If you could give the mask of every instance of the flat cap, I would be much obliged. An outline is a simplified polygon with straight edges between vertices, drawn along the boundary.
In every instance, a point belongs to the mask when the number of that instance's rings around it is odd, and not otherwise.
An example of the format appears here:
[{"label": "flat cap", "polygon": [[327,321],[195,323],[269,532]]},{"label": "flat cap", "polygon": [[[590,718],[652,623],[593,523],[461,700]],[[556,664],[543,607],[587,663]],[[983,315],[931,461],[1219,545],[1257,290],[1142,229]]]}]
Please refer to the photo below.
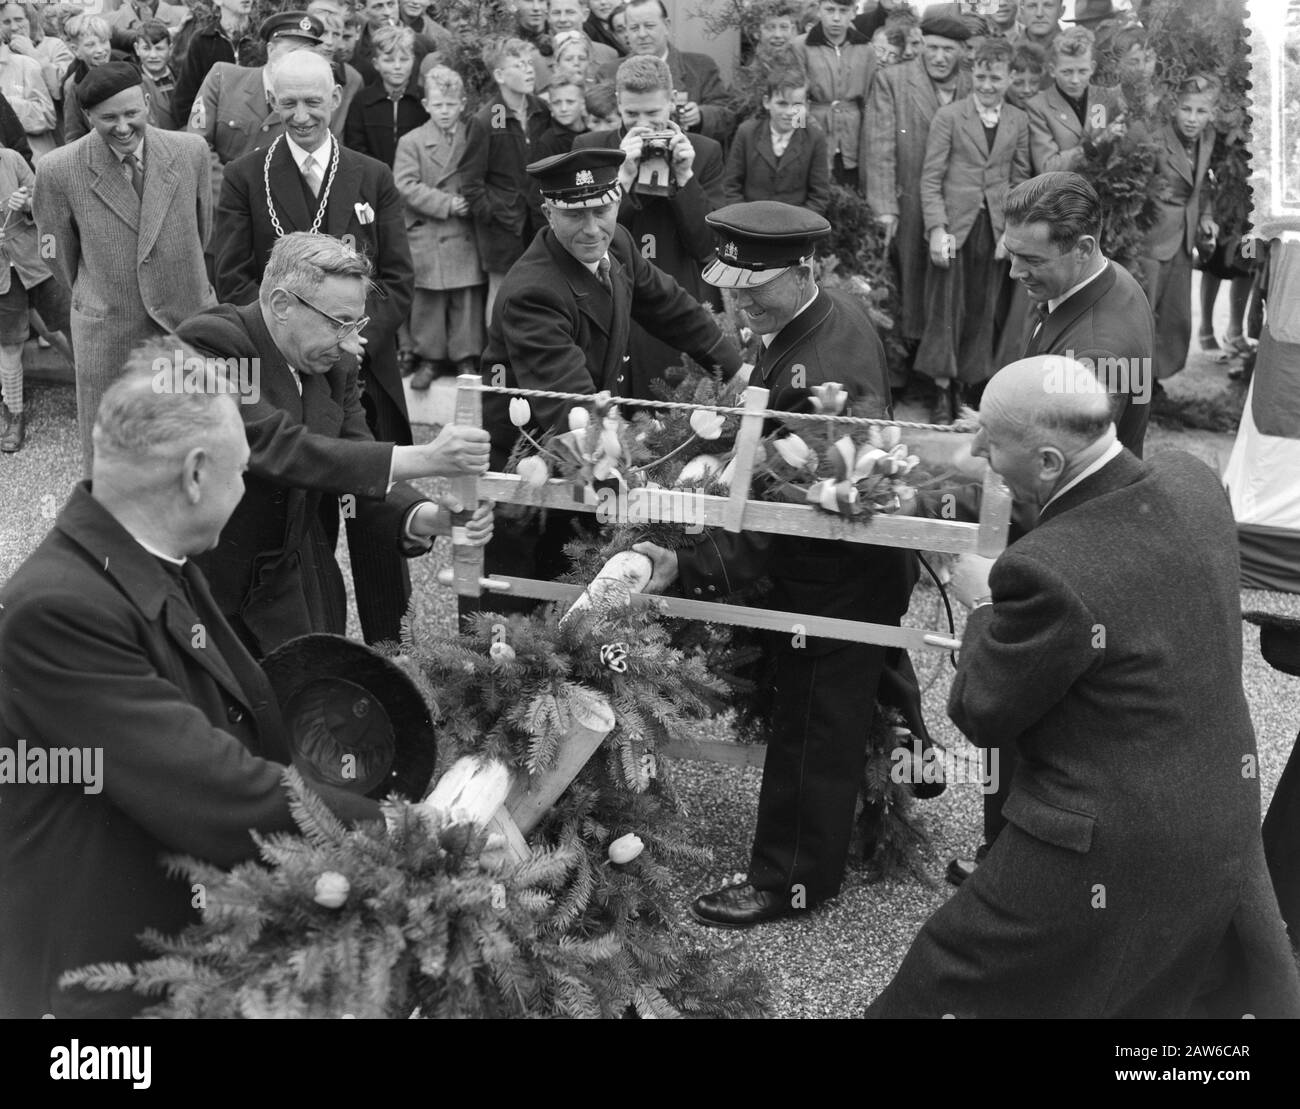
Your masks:
[{"label": "flat cap", "polygon": [[968,26],[956,15],[934,14],[925,16],[921,21],[920,28],[923,35],[930,35],[943,37],[954,41],[965,42],[971,37],[971,32]]},{"label": "flat cap", "polygon": [[575,209],[597,207],[620,199],[621,191],[618,181],[619,170],[625,159],[621,149],[585,148],[551,156],[528,164],[525,171],[538,182],[541,195],[557,207]]},{"label": "flat cap", "polygon": [[763,285],[812,256],[814,242],[830,234],[831,225],[825,218],[804,208],[776,201],[764,200],[728,205],[705,216],[715,235],[718,257],[706,266],[702,275],[705,281],[718,287],[745,288]]},{"label": "flat cap", "polygon": [[76,87],[76,98],[83,109],[93,108],[125,89],[143,85],[140,71],[128,62],[108,62],[91,68]]}]

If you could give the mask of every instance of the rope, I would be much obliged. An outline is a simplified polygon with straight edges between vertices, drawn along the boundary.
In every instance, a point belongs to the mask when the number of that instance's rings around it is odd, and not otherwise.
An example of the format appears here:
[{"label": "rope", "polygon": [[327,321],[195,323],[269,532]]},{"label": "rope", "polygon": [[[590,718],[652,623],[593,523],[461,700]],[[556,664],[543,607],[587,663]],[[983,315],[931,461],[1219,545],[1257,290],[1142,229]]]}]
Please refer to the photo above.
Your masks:
[{"label": "rope", "polygon": [[[609,404],[627,404],[635,407],[710,411],[720,415],[755,416],[766,418],[794,419],[815,422],[842,423],[860,426],[891,426],[911,430],[926,430],[947,433],[974,433],[978,428],[970,421],[959,421],[949,425],[875,418],[769,410],[756,410],[694,403],[610,397]],[[545,390],[480,385],[458,386],[486,393],[506,394],[514,397],[565,400],[590,404],[597,398],[592,394],[580,394]]]}]

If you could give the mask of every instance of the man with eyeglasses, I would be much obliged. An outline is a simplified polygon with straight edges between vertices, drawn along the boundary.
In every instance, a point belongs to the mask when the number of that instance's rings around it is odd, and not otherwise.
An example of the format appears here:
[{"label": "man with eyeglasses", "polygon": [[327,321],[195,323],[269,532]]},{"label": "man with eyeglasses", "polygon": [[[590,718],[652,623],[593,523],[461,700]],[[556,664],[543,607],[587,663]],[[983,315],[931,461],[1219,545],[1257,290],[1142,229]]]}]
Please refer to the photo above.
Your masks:
[{"label": "man with eyeglasses", "polygon": [[289,639],[312,632],[345,633],[347,612],[344,584],[334,556],[339,514],[395,555],[408,558],[428,552],[435,536],[451,534],[451,512],[461,507],[476,509],[466,526],[470,543],[486,543],[492,532],[491,505],[435,504],[405,482],[409,478],[483,473],[488,465],[488,434],[480,428],[446,427],[434,442],[418,446],[376,442],[366,423],[357,376],[362,334],[369,321],[364,311],[371,266],[366,258],[336,238],[297,232],[282,237],[273,248],[256,301],[245,306],[222,305],[191,318],[177,331],[180,338],[205,355],[252,365],[256,372],[240,406],[251,451],[245,493],[214,549],[199,559],[220,609],[250,651],[259,658]]},{"label": "man with eyeglasses", "polygon": [[[415,278],[404,222],[405,207],[390,170],[385,164],[343,146],[331,133],[330,122],[342,96],[326,60],[311,50],[294,50],[270,66],[272,92],[285,132],[264,150],[249,151],[226,166],[213,237],[218,300],[245,306],[257,300],[264,267],[281,236],[298,231],[333,236],[356,248],[374,267],[366,298],[360,385],[367,424],[375,439],[405,446],[413,442],[397,358],[396,335],[410,308]],[[389,545],[376,545],[372,534],[350,518],[346,529],[363,635],[368,643],[397,639],[411,589],[405,563]]]}]

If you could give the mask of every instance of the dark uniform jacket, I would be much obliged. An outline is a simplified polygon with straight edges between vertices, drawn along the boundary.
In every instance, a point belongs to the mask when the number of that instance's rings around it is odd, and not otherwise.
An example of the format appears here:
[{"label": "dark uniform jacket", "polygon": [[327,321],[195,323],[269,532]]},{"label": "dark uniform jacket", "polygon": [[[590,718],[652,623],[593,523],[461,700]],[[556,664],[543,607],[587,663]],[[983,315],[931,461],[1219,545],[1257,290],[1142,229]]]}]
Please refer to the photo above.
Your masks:
[{"label": "dark uniform jacket", "polygon": [[173,116],[179,121],[189,121],[194,101],[209,70],[218,62],[231,62],[243,67],[261,66],[266,61],[265,46],[249,28],[233,43],[221,26],[219,17],[214,16],[208,24],[194,32],[180,65],[172,100]]},{"label": "dark uniform jacket", "polygon": [[201,352],[224,358],[258,358],[260,394],[256,404],[240,404],[251,452],[244,496],[223,530],[218,547],[196,558],[209,578],[218,605],[260,657],[287,640],[311,632],[345,633],[347,609],[343,580],[334,556],[340,496],[364,528],[387,536],[393,548],[408,556],[425,553],[431,544],[406,540],[403,527],[408,511],[426,498],[404,482],[388,490],[393,445],[373,441],[361,403],[355,359],[345,354],[333,370],[324,375],[302,374],[302,394],[266,326],[258,302],[242,307],[223,305],[191,318],[178,329],[178,336]]},{"label": "dark uniform jacket", "polygon": [[999,556],[989,579],[993,603],[970,613],[948,706],[953,721],[976,746],[1016,744],[1019,754],[1004,814],[1009,822],[976,872],[924,926],[894,979],[868,1012],[879,1017],[1174,1018],[1196,1015],[1275,1017],[1300,1015],[1300,987],[1264,862],[1257,774],[1255,735],[1242,685],[1239,571],[1233,517],[1216,474],[1198,460],[1177,451],[1145,463],[1124,452],[1045,508],[1037,526]]},{"label": "dark uniform jacket", "polygon": [[[380,427],[385,438],[410,443],[404,392],[397,364],[396,333],[409,311],[413,290],[413,267],[404,222],[404,205],[388,166],[342,146],[321,232],[349,241],[374,264],[374,288],[367,298],[366,313],[371,319],[364,333],[368,341],[364,368],[383,392],[404,426],[391,433]],[[218,299],[225,303],[248,304],[256,301],[262,273],[277,238],[268,210],[263,176],[265,152],[254,150],[227,165],[213,234]],[[311,197],[285,140],[273,152],[269,178],[277,215],[285,233],[310,230],[319,202]]]},{"label": "dark uniform jacket", "polygon": [[394,102],[381,81],[363,87],[355,96],[349,108],[344,131],[344,142],[350,148],[374,158],[389,166],[393,166],[397,143],[401,136],[426,122],[429,117],[422,104],[417,84],[407,89],[398,100],[395,114]]},{"label": "dark uniform jacket", "polygon": [[[49,534],[0,592],[0,748],[102,748],[101,793],[87,793],[81,784],[0,784],[0,1017],[129,1016],[146,1003],[136,995],[57,990],[59,974],[90,963],[145,959],[136,935],[149,927],[172,934],[196,918],[189,883],[167,877],[159,861],[164,854],[183,853],[226,867],[258,856],[249,829],[265,833],[295,830],[280,775],[290,756],[274,695],[261,670],[220,618],[207,588],[192,588],[194,606],[169,582],[170,574],[81,485],[76,489]],[[364,798],[320,787],[321,796],[345,819],[379,819],[378,805]]]},{"label": "dark uniform jacket", "polygon": [[[611,291],[557,242],[549,228],[539,234],[505,279],[495,305],[482,365],[485,380],[496,384],[498,365],[504,370],[501,385],[589,394],[607,389],[616,396],[641,396],[632,392],[624,357],[633,320],[705,365],[717,365],[730,374],[740,367],[739,355],[706,311],[667,275],[642,257],[625,228],[618,227],[609,248]],[[492,436],[492,469],[502,470],[518,434],[508,418],[508,398],[499,394],[484,394],[484,420]],[[564,401],[530,400],[536,430],[543,431],[559,423],[569,407]]]}]

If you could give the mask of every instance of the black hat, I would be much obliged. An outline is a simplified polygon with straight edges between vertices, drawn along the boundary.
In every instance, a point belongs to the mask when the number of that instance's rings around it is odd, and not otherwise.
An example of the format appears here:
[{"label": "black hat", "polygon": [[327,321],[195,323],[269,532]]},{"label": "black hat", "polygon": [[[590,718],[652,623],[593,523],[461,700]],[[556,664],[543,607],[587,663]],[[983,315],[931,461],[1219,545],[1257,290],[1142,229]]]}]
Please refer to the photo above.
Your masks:
[{"label": "black hat", "polygon": [[75,88],[78,102],[83,109],[93,108],[125,89],[142,85],[142,77],[139,69],[127,62],[108,62],[90,69]]},{"label": "black hat", "polygon": [[559,208],[577,209],[600,206],[620,199],[621,191],[618,181],[619,169],[625,160],[621,149],[585,148],[556,155],[528,164],[525,171],[538,182],[542,196]]},{"label": "black hat", "polygon": [[275,40],[292,38],[318,45],[323,44],[325,31],[324,23],[317,17],[301,10],[281,12],[270,16],[263,21],[258,32],[262,40],[268,43]]},{"label": "black hat", "polygon": [[705,281],[718,287],[745,288],[764,285],[812,256],[814,242],[830,233],[831,225],[825,218],[804,208],[776,201],[763,200],[728,205],[705,216],[714,233],[719,256],[706,266],[702,275]]},{"label": "black hat", "polygon": [[921,21],[920,28],[922,34],[940,36],[954,41],[965,42],[972,36],[969,28],[961,18],[955,15],[939,14],[926,15]]},{"label": "black hat", "polygon": [[1064,22],[1086,25],[1099,22],[1104,20],[1123,17],[1125,13],[1115,10],[1112,0],[1076,0],[1074,18]]},{"label": "black hat", "polygon": [[293,763],[310,783],[323,783],[379,800],[394,792],[414,801],[421,800],[432,776],[436,758],[436,740],[429,707],[414,681],[398,664],[361,643],[340,636],[322,633],[305,635],[284,643],[261,662],[278,700],[289,741]]},{"label": "black hat", "polygon": [[1260,626],[1260,648],[1262,656],[1273,668],[1293,676],[1300,676],[1300,619],[1261,612],[1243,612],[1243,619]]}]

